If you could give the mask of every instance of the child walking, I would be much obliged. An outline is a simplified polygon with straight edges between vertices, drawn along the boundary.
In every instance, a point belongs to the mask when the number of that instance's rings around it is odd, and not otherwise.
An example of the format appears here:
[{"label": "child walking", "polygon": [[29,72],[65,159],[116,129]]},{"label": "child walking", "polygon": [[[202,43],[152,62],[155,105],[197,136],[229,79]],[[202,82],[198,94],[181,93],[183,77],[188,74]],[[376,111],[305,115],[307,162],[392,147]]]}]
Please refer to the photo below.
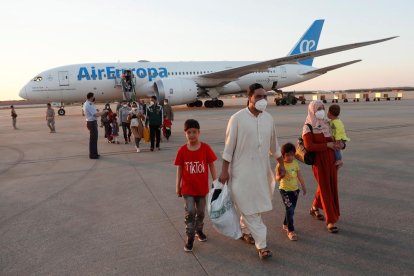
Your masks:
[{"label": "child walking", "polygon": [[118,141],[119,131],[119,124],[118,122],[116,113],[114,113],[111,118],[112,120],[111,124],[112,130],[112,143],[117,144],[121,143]]},{"label": "child walking", "polygon": [[168,142],[170,135],[171,137],[171,132],[172,122],[167,116],[164,116],[163,127],[163,134],[164,136],[167,140]]},{"label": "child walking", "polygon": [[186,233],[187,237],[183,251],[190,252],[193,250],[194,237],[197,236],[199,241],[204,242],[208,239],[203,232],[204,219],[206,204],[206,196],[209,191],[209,183],[208,174],[209,168],[213,180],[216,180],[216,171],[214,163],[217,159],[216,155],[208,144],[204,143],[199,140],[200,132],[200,125],[195,119],[190,119],[184,122],[184,130],[187,141],[187,143],[180,147],[176,154],[175,165],[177,166],[176,185],[176,194],[180,197],[184,197]]},{"label": "child walking", "polygon": [[298,182],[300,182],[302,190],[304,195],[306,195],[306,188],[304,180],[302,176],[298,162],[295,159],[295,155],[296,149],[294,145],[290,143],[288,143],[282,146],[281,151],[283,157],[286,173],[284,177],[280,177],[278,168],[279,164],[277,165],[276,172],[276,180],[280,182],[279,189],[286,211],[285,217],[283,223],[282,229],[287,232],[288,239],[292,241],[297,241],[297,236],[295,232],[294,223],[294,213],[296,206],[298,198],[300,192]]},{"label": "child walking", "polygon": [[[349,139],[346,134],[345,129],[343,122],[339,119],[340,111],[340,106],[335,104],[329,107],[328,113],[327,117],[331,120],[330,123],[332,132],[332,136],[335,140],[337,143],[341,143],[346,144],[346,142],[350,141],[350,137]],[[336,150],[335,153],[336,162],[335,164],[338,168],[342,167],[343,164],[341,150]],[[341,148],[345,148],[342,145]]]}]

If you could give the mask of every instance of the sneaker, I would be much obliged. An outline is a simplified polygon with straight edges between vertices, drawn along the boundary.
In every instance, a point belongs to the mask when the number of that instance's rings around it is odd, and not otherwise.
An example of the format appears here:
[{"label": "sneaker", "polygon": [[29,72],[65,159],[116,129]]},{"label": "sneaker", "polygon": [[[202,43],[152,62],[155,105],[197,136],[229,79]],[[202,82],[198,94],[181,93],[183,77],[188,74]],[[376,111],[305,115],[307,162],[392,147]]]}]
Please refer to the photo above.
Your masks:
[{"label": "sneaker", "polygon": [[125,141],[125,144],[128,144],[128,141]]},{"label": "sneaker", "polygon": [[157,151],[160,151],[160,147],[156,148],[159,150]]},{"label": "sneaker", "polygon": [[149,149],[152,151],[154,151],[154,148]]},{"label": "sneaker", "polygon": [[184,251],[187,252],[192,252],[194,240],[194,238],[187,238],[187,240],[184,247]]},{"label": "sneaker", "polygon": [[140,152],[140,148],[136,147],[134,148],[136,148],[136,152],[139,153]]},{"label": "sneaker", "polygon": [[201,231],[200,231],[196,233],[196,237],[197,236],[199,241],[202,242],[206,242],[207,240],[207,238],[205,234]]}]

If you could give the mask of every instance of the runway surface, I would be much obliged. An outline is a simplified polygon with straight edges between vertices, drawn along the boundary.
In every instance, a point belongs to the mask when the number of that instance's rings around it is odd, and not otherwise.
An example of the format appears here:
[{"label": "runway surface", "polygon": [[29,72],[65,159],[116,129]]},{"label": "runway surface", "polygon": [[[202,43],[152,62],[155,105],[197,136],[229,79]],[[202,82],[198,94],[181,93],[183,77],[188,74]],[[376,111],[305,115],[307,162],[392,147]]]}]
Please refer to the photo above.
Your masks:
[{"label": "runway surface", "polygon": [[[268,229],[268,246],[274,253],[273,259],[260,261],[253,247],[242,242],[228,239],[214,231],[208,217],[204,228],[209,240],[205,243],[195,242],[193,253],[184,253],[184,215],[183,200],[175,195],[175,169],[173,161],[178,147],[185,142],[182,128],[185,119],[194,118],[201,123],[201,139],[210,144],[218,156],[223,149],[227,119],[243,106],[233,106],[222,109],[180,109],[176,114],[171,141],[162,143],[160,152],[149,152],[149,144],[143,144],[141,153],[136,153],[132,144],[124,145],[106,144],[103,138],[103,129],[99,129],[98,147],[102,158],[98,160],[88,160],[88,133],[79,107],[68,107],[66,116],[56,118],[57,134],[49,134],[44,117],[44,109],[18,109],[18,130],[12,130],[10,110],[0,110],[0,275],[248,275],[351,274],[412,275],[414,271],[414,188],[414,100],[403,101],[343,103],[341,117],[352,140],[343,154],[345,166],[339,172],[339,181],[341,216],[338,226],[341,231],[336,235],[327,233],[323,222],[315,220],[308,214],[316,187],[310,166],[301,165],[309,194],[299,198],[295,216],[295,226],[299,241],[291,242],[281,230],[284,210],[279,193],[274,193],[274,210],[263,216]],[[295,142],[301,131],[307,111],[304,105],[272,107],[267,108],[275,119],[280,143]],[[221,158],[215,165],[220,172]]]}]

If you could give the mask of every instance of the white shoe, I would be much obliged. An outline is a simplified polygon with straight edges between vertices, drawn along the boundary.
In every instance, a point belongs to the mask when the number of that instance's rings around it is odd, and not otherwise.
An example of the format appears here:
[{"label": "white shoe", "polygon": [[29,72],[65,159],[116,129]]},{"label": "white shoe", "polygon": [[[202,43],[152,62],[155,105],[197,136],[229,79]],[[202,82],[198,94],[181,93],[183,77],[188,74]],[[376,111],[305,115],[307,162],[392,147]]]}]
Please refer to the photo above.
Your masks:
[{"label": "white shoe", "polygon": [[137,154],[138,153],[140,152],[140,148],[139,148],[135,146]]}]

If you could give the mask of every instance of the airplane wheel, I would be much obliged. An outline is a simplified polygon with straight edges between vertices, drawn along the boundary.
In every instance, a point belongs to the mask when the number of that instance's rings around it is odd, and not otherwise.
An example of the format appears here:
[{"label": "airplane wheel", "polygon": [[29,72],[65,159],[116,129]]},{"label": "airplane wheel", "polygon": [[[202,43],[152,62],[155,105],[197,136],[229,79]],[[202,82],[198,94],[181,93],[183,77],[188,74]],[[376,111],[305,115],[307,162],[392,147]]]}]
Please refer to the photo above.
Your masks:
[{"label": "airplane wheel", "polygon": [[323,103],[326,104],[328,102],[325,100],[323,100]]},{"label": "airplane wheel", "polygon": [[65,115],[65,110],[62,108],[61,107],[58,111],[58,115],[63,116]]},{"label": "airplane wheel", "polygon": [[332,103],[335,103],[335,100],[332,100]]},{"label": "airplane wheel", "polygon": [[215,107],[222,108],[224,106],[224,102],[222,100],[218,100],[216,101],[215,102]]},{"label": "airplane wheel", "polygon": [[357,102],[359,102],[359,99],[357,99]]},{"label": "airplane wheel", "polygon": [[194,107],[194,103],[191,103],[187,104],[187,106],[191,108]]},{"label": "airplane wheel", "polygon": [[348,99],[344,99],[344,102],[348,102]]},{"label": "airplane wheel", "polygon": [[195,103],[195,106],[198,107],[202,107],[203,103],[201,100],[197,100]]},{"label": "airplane wheel", "polygon": [[307,103],[304,101],[302,101],[301,104],[303,104],[303,105]]},{"label": "airplane wheel", "polygon": [[390,101],[390,98],[388,96],[387,101]]},{"label": "airplane wheel", "polygon": [[208,100],[204,102],[204,106],[207,108],[211,108],[212,106],[212,101]]},{"label": "airplane wheel", "polygon": [[291,105],[292,103],[292,105],[296,105],[297,101],[296,99],[292,99]]}]

